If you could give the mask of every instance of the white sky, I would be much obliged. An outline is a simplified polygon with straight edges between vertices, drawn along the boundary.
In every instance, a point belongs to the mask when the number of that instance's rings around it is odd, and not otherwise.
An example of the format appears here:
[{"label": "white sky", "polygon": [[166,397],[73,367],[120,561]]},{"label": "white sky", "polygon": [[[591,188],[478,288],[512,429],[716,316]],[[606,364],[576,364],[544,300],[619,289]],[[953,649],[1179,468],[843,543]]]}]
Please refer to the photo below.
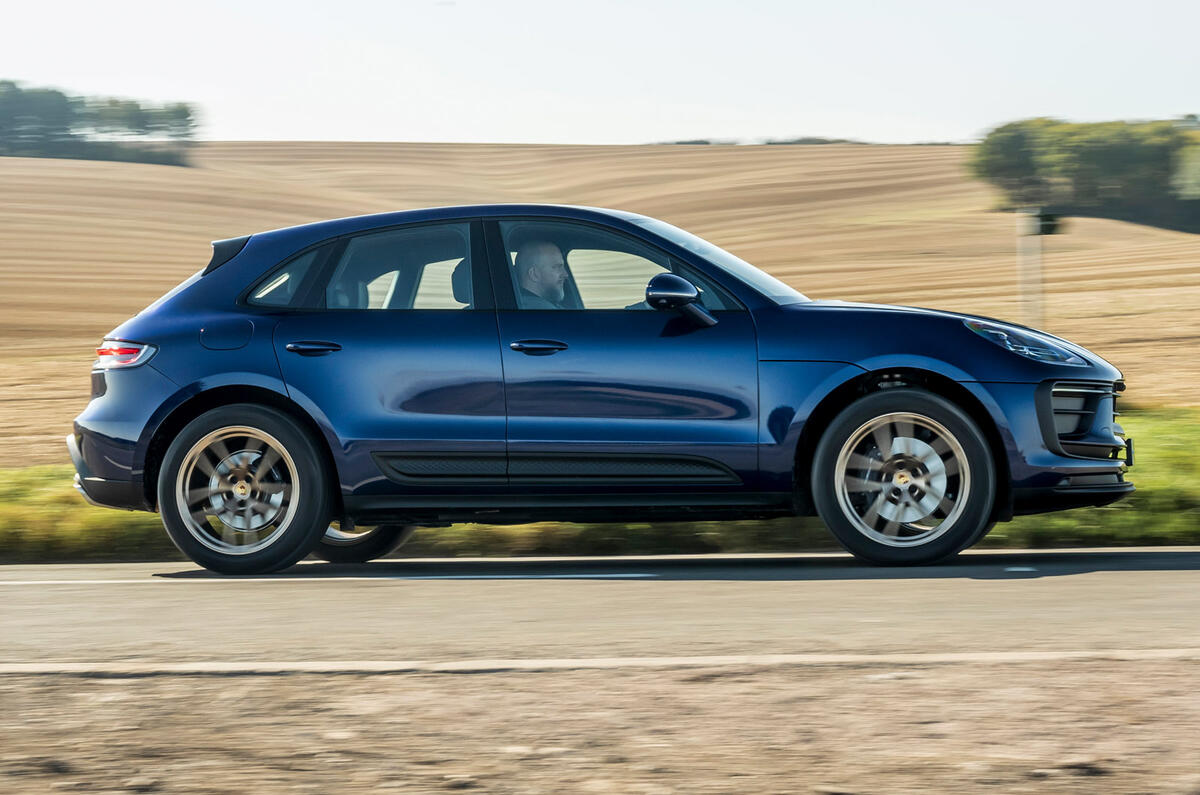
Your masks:
[{"label": "white sky", "polygon": [[640,143],[688,138],[845,137],[874,141],[971,140],[999,122],[1038,115],[1084,120],[1173,117],[1200,111],[1200,0],[1008,0],[999,4],[969,0],[809,1],[519,0],[207,0],[201,3],[172,2],[7,0],[0,16],[0,77],[80,93],[193,102],[202,110],[202,139],[257,139],[593,143]]}]

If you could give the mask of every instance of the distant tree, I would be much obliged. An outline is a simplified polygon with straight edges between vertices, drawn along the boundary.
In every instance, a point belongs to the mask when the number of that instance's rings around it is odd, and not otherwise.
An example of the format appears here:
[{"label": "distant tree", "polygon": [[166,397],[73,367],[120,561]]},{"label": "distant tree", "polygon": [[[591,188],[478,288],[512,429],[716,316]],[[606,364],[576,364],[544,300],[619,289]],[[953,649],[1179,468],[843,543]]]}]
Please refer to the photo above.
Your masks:
[{"label": "distant tree", "polygon": [[36,89],[24,90],[11,81],[2,81],[0,85],[0,150],[12,154],[34,154],[43,149],[58,152],[69,148],[77,118],[77,103],[59,91],[51,89]]},{"label": "distant tree", "polygon": [[1046,175],[1046,166],[1039,155],[1043,148],[1042,139],[1047,128],[1056,123],[1050,119],[1033,119],[1009,123],[995,129],[976,148],[969,165],[975,175],[998,186],[1017,205],[1044,204],[1050,202],[1050,182]]},{"label": "distant tree", "polygon": [[768,139],[763,142],[767,145],[815,145],[838,144],[865,144],[866,142],[850,139],[818,137],[819,136],[803,136],[790,139]]},{"label": "distant tree", "polygon": [[1035,205],[1056,207],[1060,212],[1090,213],[1170,224],[1182,228],[1200,227],[1195,206],[1178,201],[1194,194],[1196,177],[1192,154],[1184,156],[1195,135],[1177,121],[1069,123],[1045,117],[1004,124],[989,133],[975,149],[969,165],[974,174],[1001,188],[1011,206]]},{"label": "distant tree", "polygon": [[129,160],[182,164],[195,130],[195,111],[186,103],[174,103],[161,106],[144,104],[130,99],[90,97],[71,97],[56,89],[23,87],[12,81],[0,81],[0,155],[14,155]]}]

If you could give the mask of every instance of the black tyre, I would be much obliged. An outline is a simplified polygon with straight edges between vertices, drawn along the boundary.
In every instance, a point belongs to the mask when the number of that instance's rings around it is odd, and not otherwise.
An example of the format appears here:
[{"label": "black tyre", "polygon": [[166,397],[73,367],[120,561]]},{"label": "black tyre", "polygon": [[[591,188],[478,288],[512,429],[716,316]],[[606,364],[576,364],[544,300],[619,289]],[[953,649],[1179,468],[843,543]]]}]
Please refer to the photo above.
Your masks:
[{"label": "black tyre", "polygon": [[329,479],[323,456],[312,437],[289,416],[270,408],[252,404],[236,404],[212,410],[191,421],[172,442],[164,456],[158,482],[159,507],[166,530],[177,547],[200,566],[225,574],[259,574],[287,568],[308,554],[329,525],[331,502]]},{"label": "black tyre", "polygon": [[912,388],[893,388],[865,396],[837,415],[822,437],[815,454],[812,471],[813,498],[820,515],[839,542],[857,557],[878,564],[926,564],[948,558],[980,539],[987,530],[995,496],[996,470],[988,443],[975,422],[955,404],[928,391]]},{"label": "black tyre", "polygon": [[326,561],[336,563],[361,563],[387,556],[408,541],[417,527],[410,525],[381,525],[373,527],[361,528],[340,525],[336,527],[331,525],[312,550],[311,554]]}]

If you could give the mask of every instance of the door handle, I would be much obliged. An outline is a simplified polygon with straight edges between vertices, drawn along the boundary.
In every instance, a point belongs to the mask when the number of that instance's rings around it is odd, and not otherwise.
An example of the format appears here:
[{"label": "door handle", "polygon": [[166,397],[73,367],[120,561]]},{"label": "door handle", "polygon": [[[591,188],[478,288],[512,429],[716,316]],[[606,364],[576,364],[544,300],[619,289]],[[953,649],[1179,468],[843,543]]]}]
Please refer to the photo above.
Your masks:
[{"label": "door handle", "polygon": [[532,339],[530,340],[519,340],[510,343],[509,347],[514,351],[536,356],[549,355],[568,348],[567,344],[559,341],[539,339]]},{"label": "door handle", "polygon": [[325,341],[297,341],[286,344],[285,349],[289,352],[296,353],[305,356],[318,356],[342,350],[341,344]]}]

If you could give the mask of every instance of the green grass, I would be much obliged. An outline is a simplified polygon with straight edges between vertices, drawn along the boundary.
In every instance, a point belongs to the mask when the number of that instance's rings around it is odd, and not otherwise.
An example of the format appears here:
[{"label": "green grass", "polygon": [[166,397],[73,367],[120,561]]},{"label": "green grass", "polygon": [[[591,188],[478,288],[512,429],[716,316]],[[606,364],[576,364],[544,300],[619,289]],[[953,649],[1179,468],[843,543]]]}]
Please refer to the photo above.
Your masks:
[{"label": "green grass", "polygon": [[[1126,430],[1137,440],[1137,460],[1131,475],[1139,490],[1128,499],[1111,506],[1024,517],[997,526],[982,544],[993,547],[1105,546],[1200,544],[1200,410],[1137,411],[1121,417]],[[788,551],[837,548],[818,519],[795,518],[766,521],[621,524],[586,524],[544,523],[514,526],[463,525],[419,531],[405,549],[407,554],[439,556],[617,554]],[[0,471],[0,562],[181,559],[180,555],[165,535],[157,515],[97,508],[85,504],[71,486],[73,472],[69,464]]]}]

